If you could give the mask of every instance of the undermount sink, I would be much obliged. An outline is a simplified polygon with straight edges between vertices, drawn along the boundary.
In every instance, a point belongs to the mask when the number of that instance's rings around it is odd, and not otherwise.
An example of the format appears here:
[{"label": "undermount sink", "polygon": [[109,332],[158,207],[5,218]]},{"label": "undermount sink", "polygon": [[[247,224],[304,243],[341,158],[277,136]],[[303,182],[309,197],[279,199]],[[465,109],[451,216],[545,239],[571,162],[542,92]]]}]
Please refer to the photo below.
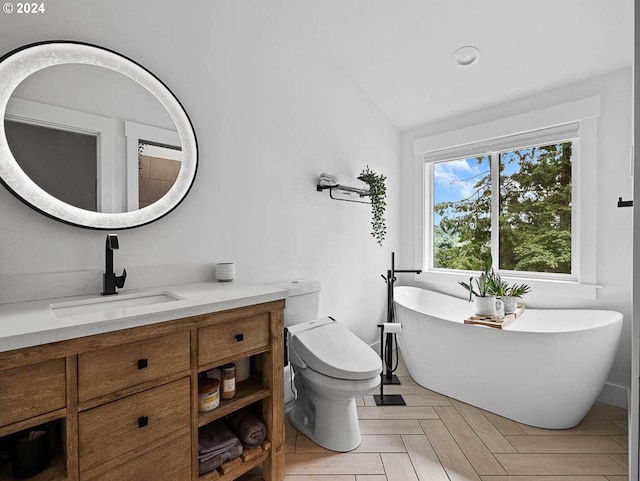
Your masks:
[{"label": "undermount sink", "polygon": [[131,294],[106,296],[102,297],[50,304],[50,307],[53,311],[56,317],[65,317],[83,314],[101,312],[106,312],[135,307],[145,306],[170,302],[181,300],[182,298],[168,291],[156,291]]}]

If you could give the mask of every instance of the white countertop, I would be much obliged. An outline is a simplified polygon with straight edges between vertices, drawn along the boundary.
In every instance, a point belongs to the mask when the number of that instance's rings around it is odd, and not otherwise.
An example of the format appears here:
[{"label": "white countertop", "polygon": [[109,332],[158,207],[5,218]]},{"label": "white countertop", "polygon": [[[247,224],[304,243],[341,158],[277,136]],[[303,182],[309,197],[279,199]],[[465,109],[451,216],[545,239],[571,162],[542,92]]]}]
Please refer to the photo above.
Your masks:
[{"label": "white countertop", "polygon": [[113,331],[214,312],[283,299],[287,298],[287,291],[266,285],[253,285],[234,282],[229,283],[209,282],[168,286],[136,290],[120,290],[119,295],[107,297],[111,299],[126,298],[130,295],[143,294],[165,293],[178,299],[162,303],[106,310],[66,316],[57,315],[51,306],[62,303],[66,305],[93,299],[99,302],[107,298],[100,294],[4,304],[0,305],[0,352]]}]

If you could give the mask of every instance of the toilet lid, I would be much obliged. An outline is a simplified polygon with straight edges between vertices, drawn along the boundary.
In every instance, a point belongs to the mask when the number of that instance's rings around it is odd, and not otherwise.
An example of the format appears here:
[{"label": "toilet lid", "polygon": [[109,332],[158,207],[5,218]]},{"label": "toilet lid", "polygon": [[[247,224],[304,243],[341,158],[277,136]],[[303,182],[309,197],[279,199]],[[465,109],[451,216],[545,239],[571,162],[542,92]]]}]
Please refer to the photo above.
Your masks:
[{"label": "toilet lid", "polygon": [[381,373],[381,360],[374,350],[365,343],[340,322],[331,321],[326,323],[319,323],[316,327],[296,333],[292,338],[293,348],[309,367],[315,371],[330,377],[349,380],[360,380],[369,379]]}]

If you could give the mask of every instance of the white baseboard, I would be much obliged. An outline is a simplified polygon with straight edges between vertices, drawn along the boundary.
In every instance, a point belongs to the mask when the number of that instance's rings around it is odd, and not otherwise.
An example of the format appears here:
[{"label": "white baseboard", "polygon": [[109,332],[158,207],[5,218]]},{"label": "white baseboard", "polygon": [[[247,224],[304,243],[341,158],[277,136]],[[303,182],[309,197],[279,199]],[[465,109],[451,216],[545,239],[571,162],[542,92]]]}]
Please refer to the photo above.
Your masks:
[{"label": "white baseboard", "polygon": [[628,405],[628,389],[627,387],[611,383],[606,383],[601,392],[597,400],[611,405],[627,409]]}]

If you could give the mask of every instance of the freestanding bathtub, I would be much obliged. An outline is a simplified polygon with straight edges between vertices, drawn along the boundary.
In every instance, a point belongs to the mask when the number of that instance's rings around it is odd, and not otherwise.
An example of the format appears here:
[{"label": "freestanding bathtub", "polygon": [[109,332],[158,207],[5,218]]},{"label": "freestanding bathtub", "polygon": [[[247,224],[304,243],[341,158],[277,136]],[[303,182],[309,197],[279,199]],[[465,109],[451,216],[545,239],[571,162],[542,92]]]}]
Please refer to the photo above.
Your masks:
[{"label": "freestanding bathtub", "polygon": [[398,344],[411,378],[424,387],[510,419],[537,427],[556,429],[570,428],[578,424],[590,409],[603,387],[611,368],[620,338],[623,316],[620,312],[602,310],[528,309],[510,325],[502,330],[489,327],[463,324],[463,320],[474,314],[474,306],[465,300],[416,287],[400,286],[394,288],[397,320],[404,325],[398,336]]}]

